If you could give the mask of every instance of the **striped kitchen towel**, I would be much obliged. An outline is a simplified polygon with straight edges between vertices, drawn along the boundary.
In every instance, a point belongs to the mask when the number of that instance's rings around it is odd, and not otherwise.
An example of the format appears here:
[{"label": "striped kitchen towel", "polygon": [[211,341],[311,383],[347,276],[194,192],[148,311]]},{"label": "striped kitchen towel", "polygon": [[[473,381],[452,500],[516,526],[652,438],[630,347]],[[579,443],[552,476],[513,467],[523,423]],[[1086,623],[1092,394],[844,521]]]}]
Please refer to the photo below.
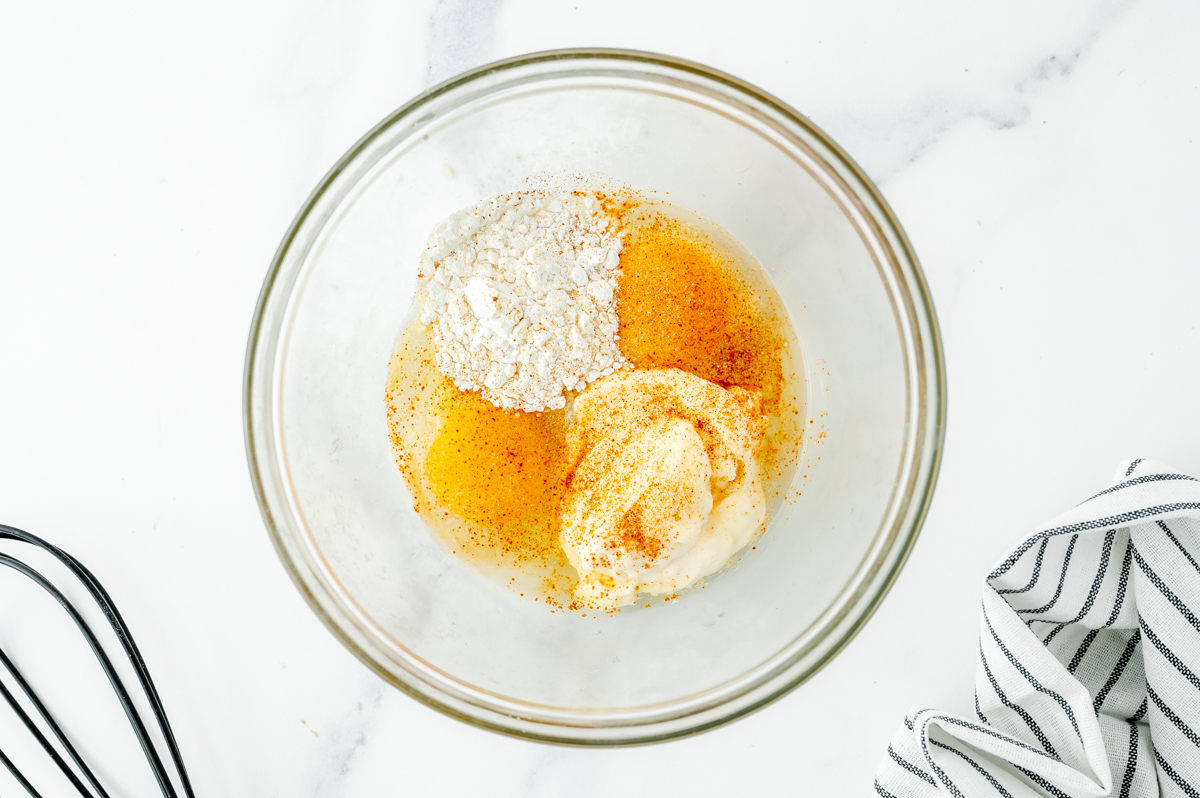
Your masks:
[{"label": "striped kitchen towel", "polygon": [[1060,516],[1021,543],[984,581],[973,720],[931,709],[911,710],[883,757],[874,786],[882,798],[1053,796],[1057,798],[1177,796],[1200,798],[1200,481],[1149,460],[1123,464],[1113,485]]}]

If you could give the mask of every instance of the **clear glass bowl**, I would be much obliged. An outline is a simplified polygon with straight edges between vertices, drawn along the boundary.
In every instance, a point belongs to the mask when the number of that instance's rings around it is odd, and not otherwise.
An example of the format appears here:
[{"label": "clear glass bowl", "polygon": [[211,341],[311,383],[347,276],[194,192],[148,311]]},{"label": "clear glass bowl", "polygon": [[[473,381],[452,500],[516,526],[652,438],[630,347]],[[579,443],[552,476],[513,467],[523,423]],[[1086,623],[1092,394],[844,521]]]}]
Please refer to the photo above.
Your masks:
[{"label": "clear glass bowl", "polygon": [[[334,166],[295,218],[270,267],[251,329],[245,373],[245,428],[250,469],[267,530],[300,592],[333,633],[381,677],[430,706],[485,728],[542,741],[595,745],[643,743],[695,733],[751,712],[796,687],[831,659],[863,625],[894,580],[918,533],[933,491],[943,439],[945,408],[944,364],[932,302],[910,243],[879,192],[843,151],[802,115],[750,85],[697,64],[640,52],[571,50],[535,54],[481,67],[424,94],[382,121]],[[801,494],[774,515],[763,538],[729,570],[676,601],[599,618],[557,613],[494,586],[440,548],[415,513],[389,444],[384,401],[387,362],[411,304],[419,253],[433,224],[466,204],[516,188],[530,174],[596,171],[699,213],[731,232],[762,263],[790,314],[806,362],[808,432],[795,485]]]}]

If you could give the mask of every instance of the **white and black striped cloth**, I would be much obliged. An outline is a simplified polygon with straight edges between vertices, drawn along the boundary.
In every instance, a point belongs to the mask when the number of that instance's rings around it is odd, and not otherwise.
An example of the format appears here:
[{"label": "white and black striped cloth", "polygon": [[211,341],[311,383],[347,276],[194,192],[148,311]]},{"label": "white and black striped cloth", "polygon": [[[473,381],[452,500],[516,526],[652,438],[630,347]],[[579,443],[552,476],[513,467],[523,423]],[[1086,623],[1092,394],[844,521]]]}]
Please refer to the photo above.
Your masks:
[{"label": "white and black striped cloth", "polygon": [[927,709],[911,711],[884,756],[874,786],[881,798],[1053,796],[1057,798],[1176,796],[1200,798],[1200,481],[1150,461],[1123,463],[1112,486],[1055,519],[1015,549],[984,581],[973,719]]}]

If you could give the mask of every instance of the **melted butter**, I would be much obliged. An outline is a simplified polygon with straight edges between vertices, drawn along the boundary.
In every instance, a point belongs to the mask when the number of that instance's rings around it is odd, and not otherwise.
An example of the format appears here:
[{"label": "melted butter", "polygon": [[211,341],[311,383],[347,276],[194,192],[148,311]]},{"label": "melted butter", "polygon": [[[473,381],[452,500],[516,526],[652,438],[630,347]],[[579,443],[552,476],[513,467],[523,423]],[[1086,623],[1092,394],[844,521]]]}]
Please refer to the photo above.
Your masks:
[{"label": "melted butter", "polygon": [[549,431],[533,417],[501,411],[482,401],[464,399],[460,406],[450,413],[427,453],[426,473],[436,497],[444,507],[467,520],[495,529],[507,529],[519,525],[540,501],[549,487],[551,447]]},{"label": "melted butter", "polygon": [[403,330],[390,363],[386,396],[389,430],[396,462],[414,498],[414,507],[443,548],[504,585],[556,605],[566,596],[576,576],[558,545],[557,509],[563,489],[564,410],[535,413],[500,410],[474,392],[461,392],[434,366],[431,330],[414,318]]},{"label": "melted butter", "polygon": [[617,288],[620,346],[627,358],[640,368],[675,367],[724,386],[736,385],[760,390],[768,411],[777,410],[783,383],[780,324],[770,308],[761,308],[751,287],[704,234],[668,216],[657,214],[633,229],[621,257],[622,273]]}]

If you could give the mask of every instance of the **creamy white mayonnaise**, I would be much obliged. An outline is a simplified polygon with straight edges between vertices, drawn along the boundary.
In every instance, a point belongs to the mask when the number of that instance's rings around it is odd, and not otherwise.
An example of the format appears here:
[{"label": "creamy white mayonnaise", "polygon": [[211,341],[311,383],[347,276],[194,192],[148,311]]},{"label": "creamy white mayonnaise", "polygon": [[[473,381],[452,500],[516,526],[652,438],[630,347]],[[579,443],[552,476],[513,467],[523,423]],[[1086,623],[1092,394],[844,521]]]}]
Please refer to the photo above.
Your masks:
[{"label": "creamy white mayonnaise", "polygon": [[739,388],[727,389],[677,369],[621,371],[592,384],[575,402],[568,419],[567,446],[572,469],[560,510],[561,542],[569,562],[581,574],[573,596],[594,609],[608,609],[634,602],[639,593],[664,594],[677,591],[720,569],[761,530],[766,518],[766,504],[756,454],[767,423],[758,394]]}]

